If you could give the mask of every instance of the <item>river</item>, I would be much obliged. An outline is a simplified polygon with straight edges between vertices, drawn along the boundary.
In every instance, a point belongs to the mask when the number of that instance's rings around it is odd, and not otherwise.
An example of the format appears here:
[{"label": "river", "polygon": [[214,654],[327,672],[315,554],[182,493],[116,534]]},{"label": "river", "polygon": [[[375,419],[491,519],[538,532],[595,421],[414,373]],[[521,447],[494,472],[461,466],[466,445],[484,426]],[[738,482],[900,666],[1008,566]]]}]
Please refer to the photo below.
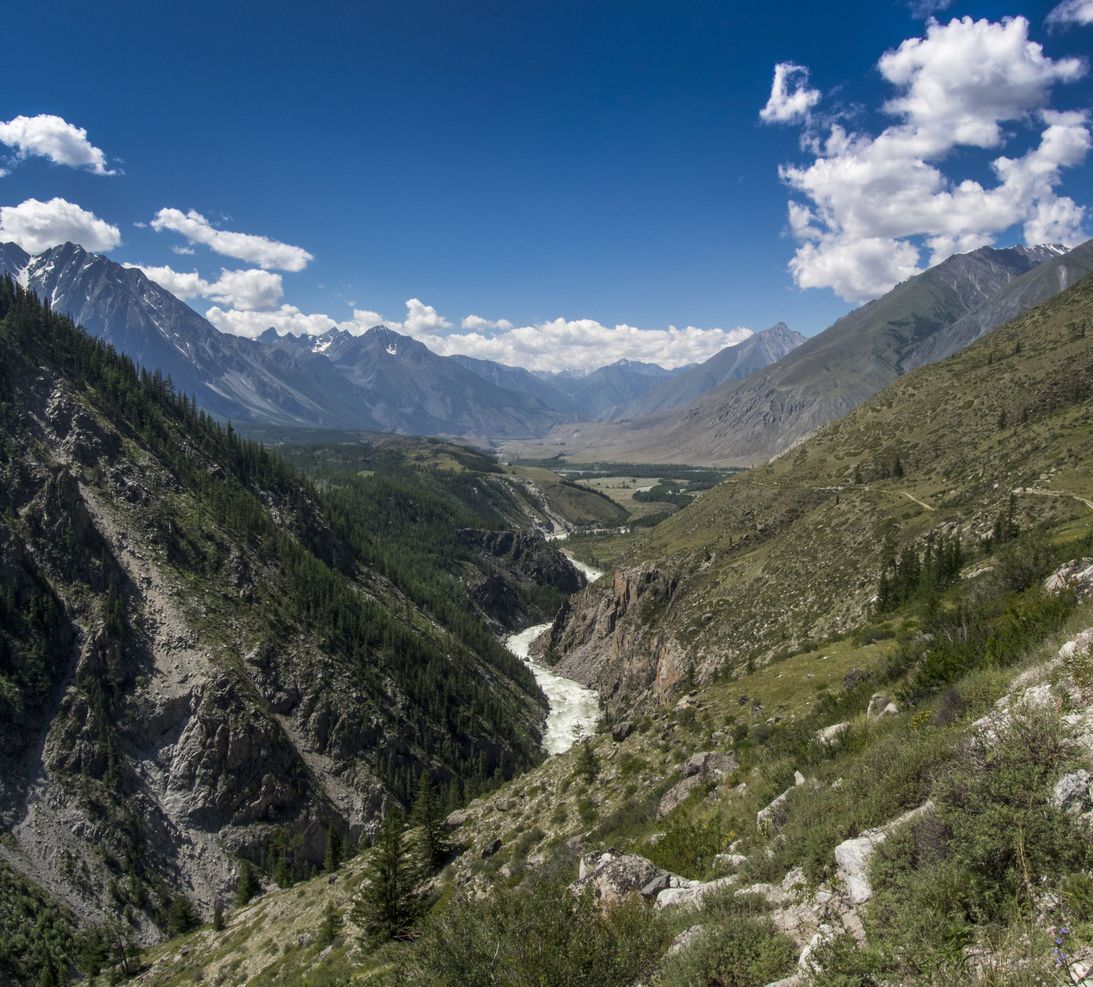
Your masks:
[{"label": "river", "polygon": [[[545,665],[529,657],[530,646],[542,633],[551,627],[550,622],[527,628],[507,638],[505,642],[506,647],[529,667],[548,700],[549,708],[543,742],[544,749],[551,755],[564,752],[580,739],[593,733],[600,716],[599,694],[573,680],[560,675]],[[604,573],[584,564],[565,553],[573,565],[592,583]]]}]

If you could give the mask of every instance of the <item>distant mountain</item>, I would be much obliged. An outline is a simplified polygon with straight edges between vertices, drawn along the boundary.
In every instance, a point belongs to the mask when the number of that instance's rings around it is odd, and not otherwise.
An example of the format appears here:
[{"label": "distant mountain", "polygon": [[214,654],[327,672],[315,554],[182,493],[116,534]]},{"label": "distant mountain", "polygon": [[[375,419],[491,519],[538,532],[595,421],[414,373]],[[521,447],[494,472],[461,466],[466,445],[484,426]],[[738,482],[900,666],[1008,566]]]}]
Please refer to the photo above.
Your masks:
[{"label": "distant mountain", "polygon": [[276,337],[266,333],[259,340],[274,349],[290,353],[321,356],[344,382],[353,387],[360,403],[358,413],[379,430],[428,435],[497,436],[536,435],[568,417],[525,389],[504,387],[469,369],[459,359],[436,355],[422,343],[380,324],[359,335],[335,329],[320,337]]},{"label": "distant mountain", "polygon": [[659,365],[637,361],[623,359],[583,375],[563,372],[549,377],[550,383],[571,397],[581,417],[587,420],[602,420],[614,417],[625,408],[652,391],[659,385],[683,372],[683,368],[669,371]]},{"label": "distant mountain", "polygon": [[905,372],[927,341],[974,311],[982,310],[986,327],[995,328],[1014,314],[1006,305],[993,312],[986,304],[1023,275],[1065,254],[1065,248],[1054,246],[1015,247],[1003,249],[985,248],[953,257],[895,287],[885,295],[854,310],[768,368],[739,381],[722,384],[686,406],[619,423],[558,428],[547,440],[552,451],[575,457],[745,465],[759,463],[791,447],[823,424],[841,418]]},{"label": "distant mountain", "polygon": [[[193,394],[201,406],[218,417],[252,424],[366,429],[417,434],[488,437],[536,436],[575,415],[565,394],[550,402],[527,383],[547,387],[528,374],[496,365],[473,372],[458,360],[434,355],[424,345],[381,326],[359,337],[336,329],[320,337],[279,336],[270,329],[256,341],[224,333],[138,269],[127,268],[69,242],[33,257],[13,243],[0,244],[0,275],[9,275],[85,328],[149,370],[158,369],[182,392]],[[503,386],[503,376],[525,374],[510,387]]]},{"label": "distant mountain", "polygon": [[148,370],[159,369],[180,391],[193,394],[203,408],[222,418],[278,424],[339,424],[352,415],[356,400],[352,389],[318,356],[292,360],[253,341],[220,332],[205,319],[138,269],[125,267],[68,242],[32,257],[12,243],[0,245],[0,275],[8,274],[97,337],[104,340]]},{"label": "distant mountain", "polygon": [[780,360],[808,338],[790,329],[780,322],[771,327],[755,334],[738,344],[725,348],[701,364],[691,367],[663,382],[626,409],[626,413],[635,415],[670,409],[688,404],[719,385],[746,377]]}]

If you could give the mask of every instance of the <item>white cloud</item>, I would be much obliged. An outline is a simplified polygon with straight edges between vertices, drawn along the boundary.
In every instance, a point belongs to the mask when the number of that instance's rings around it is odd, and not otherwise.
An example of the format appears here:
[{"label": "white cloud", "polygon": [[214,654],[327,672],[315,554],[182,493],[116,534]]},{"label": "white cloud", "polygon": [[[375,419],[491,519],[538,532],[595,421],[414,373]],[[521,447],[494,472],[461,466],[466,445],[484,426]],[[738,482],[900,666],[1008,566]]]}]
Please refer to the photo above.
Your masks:
[{"label": "white cloud", "polygon": [[[172,245],[170,249],[176,254],[182,256],[191,256],[195,254],[195,250],[193,247],[186,245]],[[140,225],[147,225],[145,224],[137,224]]]},{"label": "white cloud", "polygon": [[472,314],[461,318],[461,328],[478,332],[485,330],[509,330],[513,328],[513,324],[508,320],[504,319],[496,320],[492,320],[486,319],[477,315]]},{"label": "white cloud", "polygon": [[406,300],[407,313],[406,320],[402,324],[402,328],[405,333],[416,338],[430,334],[442,329],[451,328],[452,324],[437,313],[435,307],[422,303],[417,297]]},{"label": "white cloud", "polygon": [[462,320],[464,331],[451,333],[452,324],[431,307],[414,298],[407,300],[407,318],[402,322],[386,319],[374,310],[354,309],[352,320],[339,322],[323,313],[308,314],[287,303],[272,311],[248,311],[211,307],[205,315],[219,330],[253,338],[272,326],[280,333],[320,335],[333,327],[359,335],[379,323],[417,339],[441,356],[461,354],[534,370],[593,369],[623,358],[657,363],[669,369],[703,361],[726,347],[735,345],[752,335],[751,329],[686,328],[644,329],[624,324],[606,326],[592,319],[569,320],[562,318],[518,327],[508,320],[485,320],[469,315]]},{"label": "white cloud", "polygon": [[47,114],[40,114],[32,117],[18,116],[8,121],[0,121],[0,142],[14,149],[17,161],[33,156],[44,157],[57,164],[86,169],[98,175],[112,175],[117,173],[108,169],[104,152],[89,142],[86,130],[69,123],[59,116]]},{"label": "white cloud", "polygon": [[292,333],[296,335],[319,335],[336,326],[336,321],[323,314],[306,314],[294,305],[284,304],[272,311],[248,311],[222,308],[216,305],[206,311],[205,316],[220,331],[251,338],[255,338],[272,326],[280,334]]},{"label": "white cloud", "polygon": [[821,98],[820,90],[808,88],[809,71],[806,67],[789,62],[781,62],[775,66],[770,96],[767,103],[759,112],[760,119],[767,123],[790,123],[807,118],[812,109]]},{"label": "white cloud", "polygon": [[417,338],[442,355],[462,354],[534,370],[593,369],[623,358],[653,363],[672,368],[703,361],[725,347],[737,344],[750,336],[751,330],[744,328],[729,330],[688,326],[684,328],[645,329],[623,324],[606,326],[593,319],[569,320],[559,318],[549,321],[491,333],[467,332]]},{"label": "white cloud", "polygon": [[152,266],[126,263],[126,267],[139,268],[152,280],[184,301],[196,298],[206,298],[245,311],[271,310],[279,304],[283,296],[283,284],[281,275],[257,269],[237,270],[222,269],[219,279],[211,282],[203,278],[196,272],[178,272],[168,266]]},{"label": "white cloud", "polygon": [[1093,24],[1093,0],[1066,0],[1051,10],[1046,19],[1046,23],[1051,26],[1057,26],[1074,24],[1083,26]]},{"label": "white cloud", "polygon": [[57,197],[45,202],[32,198],[14,206],[0,206],[0,241],[11,240],[33,255],[64,242],[74,242],[91,251],[104,252],[114,249],[122,242],[119,228],[99,218],[92,213],[62,198]]},{"label": "white cloud", "polygon": [[294,272],[303,270],[314,257],[302,248],[284,243],[262,236],[222,230],[213,227],[205,217],[194,210],[185,211],[165,207],[157,212],[150,225],[158,232],[167,230],[181,234],[192,244],[201,244],[222,255],[254,264],[263,269],[276,269]]},{"label": "white cloud", "polygon": [[[788,205],[789,228],[799,245],[789,267],[799,287],[828,287],[850,302],[871,299],[919,270],[920,248],[928,250],[931,265],[959,252],[994,243],[999,235],[1018,225],[1029,242],[1056,241],[1072,244],[1083,239],[1084,208],[1057,192],[1063,169],[1079,164],[1090,150],[1090,124],[1084,112],[1057,113],[1046,108],[1053,84],[1079,79],[1085,68],[1080,59],[1051,60],[1028,36],[1028,22],[1020,17],[996,23],[963,17],[944,25],[931,21],[923,38],[910,39],[880,58],[879,72],[897,91],[883,108],[898,121],[877,134],[851,133],[834,123],[825,139],[808,145],[813,157],[807,164],[782,166],[781,179],[798,197]],[[994,184],[947,176],[941,168],[956,147],[993,149],[1003,147],[1014,124],[1039,127],[1040,143],[1016,158],[1000,155],[991,162]]]}]

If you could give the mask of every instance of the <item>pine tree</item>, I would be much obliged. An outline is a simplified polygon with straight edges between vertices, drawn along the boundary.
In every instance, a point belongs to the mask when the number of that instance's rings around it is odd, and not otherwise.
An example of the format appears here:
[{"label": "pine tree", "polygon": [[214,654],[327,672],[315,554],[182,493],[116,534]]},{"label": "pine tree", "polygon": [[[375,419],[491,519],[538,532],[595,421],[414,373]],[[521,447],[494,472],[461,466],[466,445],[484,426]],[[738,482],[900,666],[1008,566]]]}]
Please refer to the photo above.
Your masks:
[{"label": "pine tree", "polygon": [[423,869],[429,872],[439,869],[446,861],[451,851],[440,803],[426,773],[422,772],[411,817],[413,823],[419,827],[419,837]]},{"label": "pine tree", "polygon": [[319,930],[318,941],[321,946],[328,946],[334,943],[340,923],[340,916],[335,908],[332,900],[328,900],[324,910],[323,920]]},{"label": "pine tree", "polygon": [[401,811],[396,808],[386,818],[379,840],[373,850],[366,872],[366,883],[353,906],[352,919],[362,930],[362,937],[368,946],[375,946],[391,940],[404,940],[409,939],[413,928],[422,911],[422,901],[419,889],[419,873],[406,850],[405,825]]},{"label": "pine tree", "polygon": [[344,845],[341,833],[332,825],[327,831],[326,847],[324,858],[324,871],[331,873],[339,868],[344,858]]},{"label": "pine tree", "polygon": [[260,889],[258,878],[250,861],[244,860],[242,864],[235,895],[235,901],[237,908],[245,905],[257,895]]},{"label": "pine tree", "polygon": [[223,931],[225,926],[223,907],[218,903],[215,907],[213,917],[213,929],[216,931]]}]

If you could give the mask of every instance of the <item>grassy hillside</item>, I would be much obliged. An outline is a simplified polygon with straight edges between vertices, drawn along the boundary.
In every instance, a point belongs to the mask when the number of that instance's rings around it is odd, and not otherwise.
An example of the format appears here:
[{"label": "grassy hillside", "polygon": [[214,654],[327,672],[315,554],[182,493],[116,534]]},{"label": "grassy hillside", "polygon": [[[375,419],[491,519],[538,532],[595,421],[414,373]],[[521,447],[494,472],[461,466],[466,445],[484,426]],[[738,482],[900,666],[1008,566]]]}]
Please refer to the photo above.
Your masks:
[{"label": "grassy hillside", "polygon": [[978,547],[1001,515],[1011,511],[1022,529],[1048,523],[1062,532],[1088,521],[1093,490],[1093,280],[1088,280],[994,333],[953,359],[911,372],[847,417],[772,463],[728,479],[643,537],[614,582],[604,581],[578,598],[556,625],[550,647],[568,674],[595,684],[621,704],[652,691],[668,692],[684,679],[707,680],[720,671],[763,661],[845,632],[863,617],[877,591],[885,559],[932,536],[959,536],[967,546]]}]

